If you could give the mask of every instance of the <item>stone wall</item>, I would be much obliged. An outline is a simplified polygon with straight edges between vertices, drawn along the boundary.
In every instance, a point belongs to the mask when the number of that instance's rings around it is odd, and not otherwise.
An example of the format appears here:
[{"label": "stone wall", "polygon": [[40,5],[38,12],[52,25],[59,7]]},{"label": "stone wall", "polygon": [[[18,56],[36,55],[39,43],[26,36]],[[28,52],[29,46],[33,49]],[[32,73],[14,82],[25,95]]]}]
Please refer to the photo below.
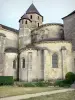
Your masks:
[{"label": "stone wall", "polygon": [[[61,40],[65,38],[63,38],[64,36],[63,30],[63,26],[58,24],[46,24],[48,25],[44,25],[40,27],[36,30],[36,28],[33,32],[32,30],[32,41],[35,42],[36,42],[44,40],[50,40],[48,41],[53,40]],[[61,36],[63,35],[63,37]]]},{"label": "stone wall", "polygon": [[4,75],[4,61],[5,57],[4,53],[0,53],[0,76]]},{"label": "stone wall", "polygon": [[5,36],[0,36],[0,55],[3,55],[1,56],[0,57],[0,75],[1,75],[5,76],[3,75],[8,76],[14,76],[14,78],[18,77],[16,76],[17,72],[17,68],[16,70],[13,69],[13,65],[12,65],[14,57],[15,59],[15,54],[16,56],[18,55],[11,52],[12,53],[5,53],[5,50],[8,48],[13,48],[18,49],[18,34],[14,32],[1,28],[0,29],[0,33],[4,35]]},{"label": "stone wall", "polygon": [[[72,51],[72,47],[71,43],[63,41],[64,42],[58,41],[56,42],[47,42],[43,43],[45,42],[38,44],[36,44],[36,45],[45,49],[44,52],[45,53],[44,58],[44,66],[45,64],[44,69],[44,78],[45,80],[54,79],[58,79],[59,77],[59,79],[63,77],[64,78],[66,73],[70,71],[72,71],[72,73],[75,69],[73,69],[73,64],[72,60],[73,62]],[[58,68],[52,68],[52,54],[55,54],[53,53],[57,53],[58,57]],[[67,48],[61,52],[61,48],[63,47]],[[62,57],[63,55],[63,59]],[[63,66],[63,70],[62,69]],[[61,72],[63,71],[63,73]]]},{"label": "stone wall", "polygon": [[[19,26],[20,28],[24,28],[22,27],[27,28],[31,28],[31,21],[26,19],[24,19],[20,21]],[[27,25],[26,23],[27,20]]]},{"label": "stone wall", "polygon": [[[72,54],[73,58],[73,69],[75,69],[75,51],[73,51],[73,56]],[[75,73],[75,70],[72,71]]]},{"label": "stone wall", "polygon": [[[42,77],[41,64],[41,51],[37,50],[39,51],[30,49],[28,50],[24,50],[26,51],[21,52],[20,57],[20,63],[19,61],[20,65],[20,70],[19,68],[20,72],[19,70],[19,76],[20,80],[26,81],[30,81],[40,79],[42,79],[43,75]],[[31,69],[29,65],[28,67],[28,62],[29,64],[28,59],[28,53],[31,52],[32,52],[32,64]],[[22,67],[23,62],[22,61],[23,58],[25,58],[25,68]]]},{"label": "stone wall", "polygon": [[[31,14],[27,14],[29,18],[30,18],[31,15],[32,15],[32,19],[30,19],[32,21],[31,26],[31,30],[37,28],[38,26],[38,22],[40,27],[41,26],[43,21],[42,16],[41,16],[37,14]],[[38,19],[38,17],[39,17],[39,18]]]},{"label": "stone wall", "polygon": [[26,45],[31,44],[31,30],[28,28],[26,28],[22,27],[21,29],[20,27],[19,38],[19,49],[24,48]]},{"label": "stone wall", "polygon": [[63,19],[64,23],[64,30],[65,40],[69,40],[72,41],[73,50],[75,50],[75,14],[73,14]]},{"label": "stone wall", "polygon": [[[5,57],[4,68],[4,76],[13,76],[15,80],[17,77],[17,53],[5,53]],[[13,61],[16,60],[16,68],[14,70],[13,65]]]},{"label": "stone wall", "polygon": [[0,29],[0,33],[2,33],[6,36],[5,39],[5,48],[11,47],[18,48],[18,34],[11,31],[6,30],[4,29]]}]

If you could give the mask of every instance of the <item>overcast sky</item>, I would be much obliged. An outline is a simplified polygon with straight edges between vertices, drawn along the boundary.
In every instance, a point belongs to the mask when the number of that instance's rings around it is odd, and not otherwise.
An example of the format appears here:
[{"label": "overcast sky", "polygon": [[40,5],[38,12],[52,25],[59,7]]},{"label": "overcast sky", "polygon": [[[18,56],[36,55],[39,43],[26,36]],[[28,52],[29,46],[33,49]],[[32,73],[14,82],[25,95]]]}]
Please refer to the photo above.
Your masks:
[{"label": "overcast sky", "polygon": [[[44,23],[63,23],[62,19],[61,18],[65,16],[75,10],[75,0],[33,0],[33,2],[36,7],[40,13],[40,14],[44,16]],[[20,18],[25,12],[32,3],[32,0],[0,0],[0,24],[3,24],[8,26],[11,27],[18,29],[19,28],[19,24],[18,22]]]}]

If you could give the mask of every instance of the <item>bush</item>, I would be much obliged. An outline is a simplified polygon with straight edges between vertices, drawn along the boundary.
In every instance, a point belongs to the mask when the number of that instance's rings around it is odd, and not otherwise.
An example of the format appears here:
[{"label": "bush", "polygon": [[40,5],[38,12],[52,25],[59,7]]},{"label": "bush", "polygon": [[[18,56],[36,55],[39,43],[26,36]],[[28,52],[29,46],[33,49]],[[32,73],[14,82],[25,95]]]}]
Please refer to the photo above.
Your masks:
[{"label": "bush", "polygon": [[0,76],[0,85],[13,85],[14,82],[13,77],[14,76]]},{"label": "bush", "polygon": [[17,86],[22,87],[46,87],[51,85],[51,83],[46,81],[39,81],[37,82],[17,82],[13,83]]},{"label": "bush", "polygon": [[54,86],[59,86],[62,82],[62,80],[57,80],[54,82]]},{"label": "bush", "polygon": [[44,79],[33,79],[32,82],[35,82],[44,81]]},{"label": "bush", "polygon": [[32,82],[28,82],[23,84],[25,85],[23,86],[28,87],[35,87],[35,84]]},{"label": "bush", "polygon": [[75,79],[75,74],[71,72],[68,72],[65,76],[65,78],[67,82],[67,83],[71,84],[74,83]]},{"label": "bush", "polygon": [[35,85],[39,87],[42,87],[47,86],[45,82],[43,81],[38,81],[40,82],[35,82]]},{"label": "bush", "polygon": [[30,82],[24,83],[24,86],[27,87],[44,87],[48,85],[46,83],[42,81],[37,81],[39,82]]},{"label": "bush", "polygon": [[54,86],[65,87],[70,87],[70,84],[66,81],[68,80],[56,80],[54,84]]},{"label": "bush", "polygon": [[70,87],[71,83],[72,85],[75,80],[75,74],[71,72],[69,72],[65,75],[65,79],[63,80],[56,80],[54,84],[54,86],[66,87]]}]

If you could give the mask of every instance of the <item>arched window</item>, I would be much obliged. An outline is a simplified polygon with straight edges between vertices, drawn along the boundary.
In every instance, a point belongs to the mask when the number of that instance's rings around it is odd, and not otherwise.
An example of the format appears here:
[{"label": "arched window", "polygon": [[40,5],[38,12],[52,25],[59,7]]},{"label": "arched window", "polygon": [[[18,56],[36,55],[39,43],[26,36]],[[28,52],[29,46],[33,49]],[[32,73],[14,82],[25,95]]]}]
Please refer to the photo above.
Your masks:
[{"label": "arched window", "polygon": [[13,69],[16,69],[16,60],[14,60],[13,63]]},{"label": "arched window", "polygon": [[55,52],[52,56],[52,66],[53,68],[57,68],[58,66],[58,56]]},{"label": "arched window", "polygon": [[26,19],[25,24],[27,24],[27,20]]},{"label": "arched window", "polygon": [[30,15],[30,19],[32,19],[32,15]]},{"label": "arched window", "polygon": [[24,61],[22,61],[23,63],[22,68],[25,68],[25,58],[21,59]]}]

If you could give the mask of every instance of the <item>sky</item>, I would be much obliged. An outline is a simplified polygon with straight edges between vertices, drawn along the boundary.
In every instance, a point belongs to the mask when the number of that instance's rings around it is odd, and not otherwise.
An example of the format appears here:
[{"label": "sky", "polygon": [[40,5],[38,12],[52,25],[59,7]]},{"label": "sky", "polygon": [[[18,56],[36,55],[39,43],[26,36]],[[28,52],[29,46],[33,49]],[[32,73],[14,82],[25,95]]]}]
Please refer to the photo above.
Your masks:
[{"label": "sky", "polygon": [[75,10],[75,0],[32,0],[34,1],[30,0],[0,0],[0,24],[1,24],[14,28],[19,29],[19,22],[18,22],[21,16],[25,13],[28,8],[32,3],[33,1],[33,3],[40,13],[42,16],[43,14],[44,19],[44,23],[43,21],[44,25],[46,23],[63,23],[63,20],[60,18],[62,18],[70,13]]}]

